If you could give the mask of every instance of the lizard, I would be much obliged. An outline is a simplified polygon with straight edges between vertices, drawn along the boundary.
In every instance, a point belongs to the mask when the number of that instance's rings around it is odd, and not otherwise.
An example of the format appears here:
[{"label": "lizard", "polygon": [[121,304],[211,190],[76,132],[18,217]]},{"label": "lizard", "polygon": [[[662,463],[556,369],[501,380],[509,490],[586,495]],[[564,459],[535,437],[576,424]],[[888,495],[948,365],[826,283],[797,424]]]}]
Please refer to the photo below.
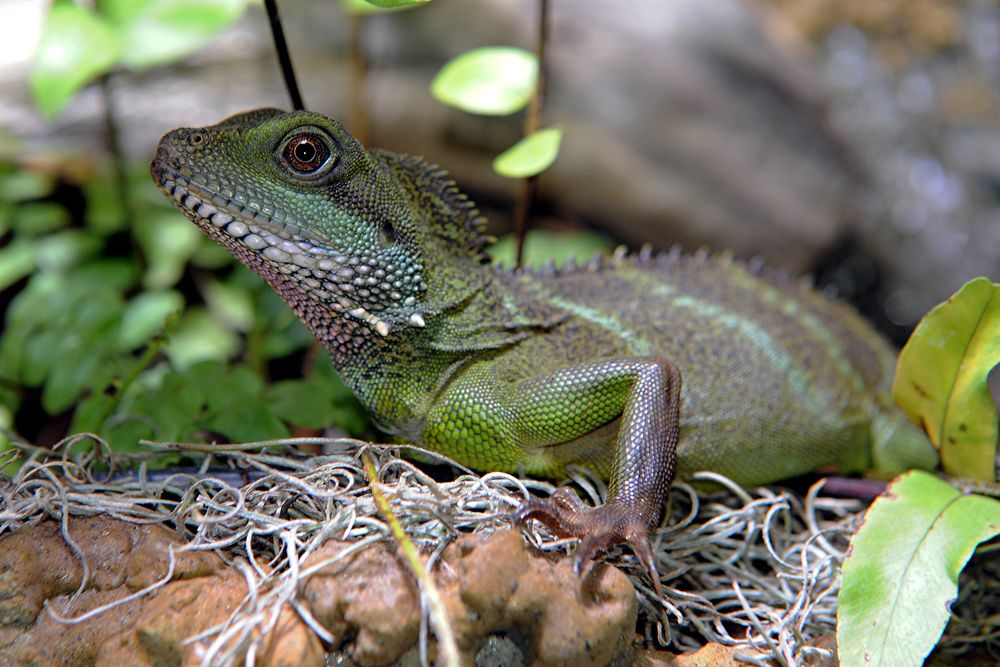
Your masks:
[{"label": "lizard", "polygon": [[364,147],[339,122],[314,112],[261,109],[236,115],[208,128],[178,128],[162,137],[150,170],[157,185],[194,224],[267,282],[327,348],[337,372],[385,432],[446,455],[471,468],[558,478],[569,464],[587,466],[610,481],[606,503],[590,508],[564,487],[546,499],[530,497],[513,514],[517,524],[538,519],[560,535],[580,537],[573,563],[578,572],[601,550],[626,542],[658,586],[657,569],[649,537],[662,520],[666,495],[675,476],[709,469],[751,487],[819,470],[898,472],[910,468],[934,469],[938,457],[928,438],[893,403],[890,389],[895,360],[893,348],[851,308],[796,280],[722,254],[638,251],[554,269],[507,269],[490,265],[483,217],[444,170],[411,156]]}]

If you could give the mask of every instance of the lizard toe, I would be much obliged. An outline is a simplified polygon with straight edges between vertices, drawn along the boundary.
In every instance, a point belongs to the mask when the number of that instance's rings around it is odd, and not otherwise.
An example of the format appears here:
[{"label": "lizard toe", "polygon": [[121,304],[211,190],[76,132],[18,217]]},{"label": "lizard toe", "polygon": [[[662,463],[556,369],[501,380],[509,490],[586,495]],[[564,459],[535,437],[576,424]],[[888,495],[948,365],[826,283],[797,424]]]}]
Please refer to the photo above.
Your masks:
[{"label": "lizard toe", "polygon": [[513,517],[516,524],[521,525],[532,519],[539,521],[561,536],[579,538],[580,542],[574,555],[573,566],[576,573],[582,576],[590,563],[599,552],[621,543],[629,544],[637,558],[650,577],[657,596],[662,597],[657,561],[649,539],[650,531],[655,527],[629,504],[612,502],[595,508],[585,506],[571,489],[560,488],[548,499],[531,498],[518,508]]}]

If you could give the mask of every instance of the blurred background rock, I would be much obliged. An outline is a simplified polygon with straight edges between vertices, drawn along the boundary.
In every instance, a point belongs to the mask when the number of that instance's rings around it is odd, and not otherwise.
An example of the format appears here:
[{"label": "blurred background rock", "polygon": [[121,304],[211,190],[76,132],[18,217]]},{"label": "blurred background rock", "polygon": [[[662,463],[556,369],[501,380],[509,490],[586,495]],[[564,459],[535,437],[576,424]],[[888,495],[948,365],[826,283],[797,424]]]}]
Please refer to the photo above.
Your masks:
[{"label": "blurred background rock", "polygon": [[[974,275],[997,276],[1000,259],[1000,118],[1000,5],[984,0],[778,0],[759,2],[681,0],[632,2],[552,0],[545,123],[560,123],[566,132],[560,158],[542,177],[536,221],[544,225],[578,225],[603,230],[624,243],[732,248],[739,257],[762,255],[770,265],[817,273],[899,340],[923,313]],[[427,92],[430,80],[446,59],[479,45],[510,44],[533,48],[536,10],[534,0],[438,0],[413,11],[362,18],[345,16],[337,3],[285,0],[280,4],[307,107],[345,120],[371,144],[424,156],[445,166],[493,219],[495,232],[505,232],[519,183],[499,178],[489,168],[492,158],[519,138],[522,119],[475,117],[441,105]],[[173,126],[211,124],[228,114],[258,106],[288,106],[263,12],[255,6],[243,19],[178,66],[139,73],[116,72],[110,83],[125,154],[147,161],[159,136]],[[0,0],[0,138],[22,154],[71,149],[95,156],[104,150],[103,101],[96,89],[85,89],[53,123],[34,110],[25,82],[47,4],[38,0]]]}]

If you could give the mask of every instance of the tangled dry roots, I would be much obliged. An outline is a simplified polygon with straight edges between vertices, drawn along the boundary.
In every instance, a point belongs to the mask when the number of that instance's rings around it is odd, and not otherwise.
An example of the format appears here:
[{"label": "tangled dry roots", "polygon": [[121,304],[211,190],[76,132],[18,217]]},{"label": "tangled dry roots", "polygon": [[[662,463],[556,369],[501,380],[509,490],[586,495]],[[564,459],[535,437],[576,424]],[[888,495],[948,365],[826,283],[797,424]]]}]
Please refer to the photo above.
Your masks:
[{"label": "tangled dry roots", "polygon": [[[89,664],[153,664],[167,656],[190,664],[229,665],[253,657],[260,664],[320,664],[328,651],[340,651],[360,665],[392,664],[401,659],[431,660],[437,653],[443,629],[427,608],[428,588],[434,588],[461,658],[498,664],[585,665],[631,660],[636,631],[646,647],[688,651],[717,643],[748,662],[800,665],[823,651],[815,641],[834,633],[839,567],[863,506],[859,501],[821,498],[819,483],[803,499],[785,491],[762,488],[750,492],[716,475],[701,475],[698,485],[714,484],[715,496],[678,483],[671,496],[671,516],[654,540],[665,596],[657,599],[632,554],[615,550],[581,583],[562,554],[571,546],[534,525],[525,532],[531,547],[511,528],[510,515],[529,493],[552,493],[554,486],[501,473],[478,475],[462,470],[450,481],[435,481],[395,449],[348,440],[300,439],[242,445],[154,445],[147,455],[113,455],[102,440],[87,435],[69,438],[53,451],[20,445],[25,462],[14,477],[0,479],[0,653],[38,660],[60,650]],[[987,625],[990,604],[996,606],[997,586],[965,586],[960,600],[973,610],[955,619],[944,649],[959,653],[981,642],[1000,642]],[[396,519],[430,575],[415,579],[388,524]],[[200,469],[180,473],[150,469],[180,451],[201,461]],[[582,470],[570,480],[585,498],[600,503],[606,489]],[[364,470],[363,457],[376,458],[377,479],[392,516],[380,509]],[[304,454],[302,445],[323,446],[324,455]]]}]

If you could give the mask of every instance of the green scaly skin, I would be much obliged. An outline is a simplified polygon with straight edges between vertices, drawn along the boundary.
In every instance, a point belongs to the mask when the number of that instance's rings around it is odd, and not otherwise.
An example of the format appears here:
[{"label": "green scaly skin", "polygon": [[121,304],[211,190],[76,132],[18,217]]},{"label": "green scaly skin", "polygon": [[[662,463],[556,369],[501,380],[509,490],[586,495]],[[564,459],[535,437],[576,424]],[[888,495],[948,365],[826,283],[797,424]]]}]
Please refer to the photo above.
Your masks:
[{"label": "green scaly skin", "polygon": [[558,271],[505,271],[488,265],[481,217],[443,172],[415,158],[364,148],[337,122],[315,113],[265,109],[238,115],[210,128],[174,130],[162,139],[151,170],[158,185],[196,225],[266,280],[331,352],[336,369],[384,430],[445,454],[473,468],[558,477],[567,464],[588,465],[611,480],[607,504],[585,509],[571,492],[528,502],[515,514],[519,521],[536,518],[565,534],[582,536],[578,567],[598,549],[628,541],[651,573],[656,571],[647,536],[659,521],[673,473],[713,470],[752,486],[820,469],[897,471],[911,467],[933,468],[938,460],[929,442],[892,404],[889,391],[895,354],[854,312],[798,282],[767,275],[722,256],[621,255]]}]

